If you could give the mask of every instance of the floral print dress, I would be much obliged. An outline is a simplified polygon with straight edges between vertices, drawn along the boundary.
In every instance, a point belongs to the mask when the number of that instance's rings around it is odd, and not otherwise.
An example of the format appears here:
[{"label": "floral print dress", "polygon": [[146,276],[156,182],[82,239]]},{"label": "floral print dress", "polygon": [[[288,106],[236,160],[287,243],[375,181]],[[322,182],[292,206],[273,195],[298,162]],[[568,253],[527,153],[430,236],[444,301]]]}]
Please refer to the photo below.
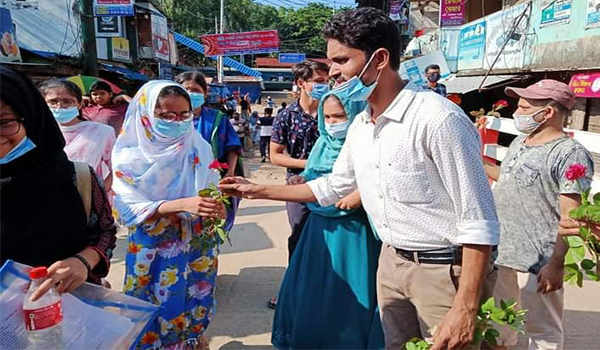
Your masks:
[{"label": "floral print dress", "polygon": [[218,238],[203,234],[201,219],[192,220],[191,231],[178,214],[158,219],[148,219],[140,225],[129,228],[129,242],[126,257],[127,268],[123,292],[127,294],[162,306],[158,316],[141,339],[137,349],[179,349],[187,345],[194,346],[207,327],[212,317],[215,302],[214,295],[217,274]]}]

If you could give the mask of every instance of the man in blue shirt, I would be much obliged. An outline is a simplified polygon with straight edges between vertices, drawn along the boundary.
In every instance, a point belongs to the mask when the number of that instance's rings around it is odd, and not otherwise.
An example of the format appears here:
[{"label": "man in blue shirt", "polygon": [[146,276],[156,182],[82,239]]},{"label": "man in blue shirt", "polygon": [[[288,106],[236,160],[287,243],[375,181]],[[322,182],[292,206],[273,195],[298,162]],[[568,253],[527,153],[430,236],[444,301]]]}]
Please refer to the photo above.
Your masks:
[{"label": "man in blue shirt", "polygon": [[447,97],[447,90],[445,85],[437,82],[441,79],[441,70],[439,65],[433,64],[426,67],[425,72],[427,82],[421,87],[432,90],[443,97]]}]

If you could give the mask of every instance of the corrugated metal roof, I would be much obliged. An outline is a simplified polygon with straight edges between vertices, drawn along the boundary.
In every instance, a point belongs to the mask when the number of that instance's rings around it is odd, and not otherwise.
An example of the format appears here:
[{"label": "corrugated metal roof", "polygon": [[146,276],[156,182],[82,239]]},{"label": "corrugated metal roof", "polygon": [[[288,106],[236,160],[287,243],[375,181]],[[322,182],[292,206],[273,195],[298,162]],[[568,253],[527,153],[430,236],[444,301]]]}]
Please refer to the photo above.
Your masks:
[{"label": "corrugated metal roof", "polygon": [[38,9],[32,8],[19,9],[11,11],[12,18],[16,28],[16,37],[18,45],[28,50],[70,56],[79,56],[81,51],[81,33],[80,16],[78,12],[74,12],[72,6],[77,7],[78,2],[71,0],[60,1],[55,0],[53,1],[40,1]]},{"label": "corrugated metal roof", "polygon": [[[477,90],[479,87],[484,77],[484,76],[455,76],[449,80],[445,81],[441,81],[441,83],[445,84],[447,88],[447,93],[458,93],[462,94]],[[517,75],[491,75],[486,78],[483,88],[491,86],[517,77]]]}]

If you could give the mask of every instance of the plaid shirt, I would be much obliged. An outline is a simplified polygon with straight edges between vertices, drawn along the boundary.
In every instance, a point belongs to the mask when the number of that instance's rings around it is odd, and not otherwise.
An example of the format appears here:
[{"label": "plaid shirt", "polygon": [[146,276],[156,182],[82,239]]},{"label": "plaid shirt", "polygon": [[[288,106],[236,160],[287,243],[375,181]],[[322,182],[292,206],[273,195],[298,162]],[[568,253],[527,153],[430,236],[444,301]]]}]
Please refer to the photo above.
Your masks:
[{"label": "plaid shirt", "polygon": [[444,97],[447,97],[447,89],[445,85],[443,84],[438,83],[435,87],[431,87],[427,84],[429,83],[426,83],[422,85],[422,88],[427,89],[429,89]]}]

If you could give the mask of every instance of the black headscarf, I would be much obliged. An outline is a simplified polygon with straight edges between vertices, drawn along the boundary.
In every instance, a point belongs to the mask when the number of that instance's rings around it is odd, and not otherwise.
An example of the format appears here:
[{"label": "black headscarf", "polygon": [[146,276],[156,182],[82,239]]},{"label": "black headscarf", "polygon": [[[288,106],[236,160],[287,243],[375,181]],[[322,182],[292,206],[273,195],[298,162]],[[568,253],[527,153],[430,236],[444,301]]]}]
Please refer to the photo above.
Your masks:
[{"label": "black headscarf", "polygon": [[0,99],[11,106],[17,116],[24,118],[23,125],[29,138],[37,147],[7,164],[0,165],[0,258],[2,262],[9,259],[35,266],[48,266],[55,262],[72,256],[86,247],[88,240],[86,229],[87,220],[81,199],[74,181],[74,167],[64,152],[65,141],[59,127],[46,103],[29,78],[4,66],[0,66]]}]

